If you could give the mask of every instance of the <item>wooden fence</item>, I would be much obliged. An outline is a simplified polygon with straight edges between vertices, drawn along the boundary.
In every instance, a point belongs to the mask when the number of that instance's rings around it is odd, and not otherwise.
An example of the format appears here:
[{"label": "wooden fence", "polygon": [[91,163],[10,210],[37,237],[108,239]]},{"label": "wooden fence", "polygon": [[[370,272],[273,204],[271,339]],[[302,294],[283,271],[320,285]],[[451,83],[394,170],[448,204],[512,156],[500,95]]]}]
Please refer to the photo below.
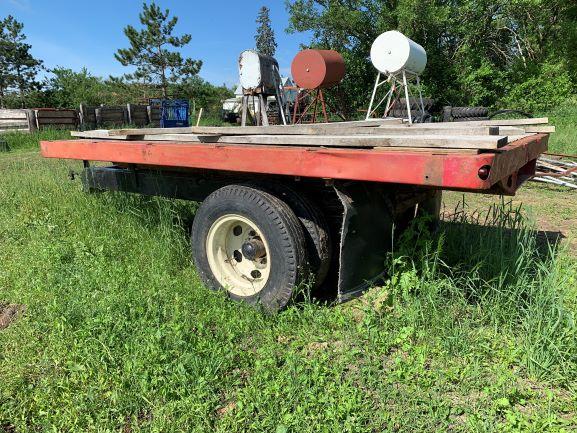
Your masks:
[{"label": "wooden fence", "polygon": [[80,123],[84,129],[92,129],[96,128],[97,124],[96,113],[96,108],[98,107],[92,106],[88,106],[85,104],[81,104],[79,110],[79,117]]},{"label": "wooden fence", "polygon": [[35,109],[0,109],[0,132],[16,130],[21,131],[31,131],[48,128],[65,129],[81,129],[86,130],[98,128],[105,128],[130,124],[140,127],[147,126],[159,126],[161,113],[159,108],[145,105],[128,104],[124,106],[88,106],[81,103],[79,110],[43,108]]},{"label": "wooden fence", "polygon": [[161,109],[157,107],[149,106],[147,106],[148,120],[150,125],[154,127],[158,127],[160,126],[161,114]]},{"label": "wooden fence", "polygon": [[29,131],[31,124],[29,118],[31,115],[28,110],[18,109],[0,109],[0,132],[11,131]]},{"label": "wooden fence", "polygon": [[68,129],[73,130],[78,129],[79,123],[78,110],[62,109],[44,109],[37,109],[33,110],[36,123],[36,129],[56,128],[61,129]]},{"label": "wooden fence", "polygon": [[127,119],[129,124],[141,127],[149,124],[150,123],[148,115],[148,110],[146,105],[127,104]]}]

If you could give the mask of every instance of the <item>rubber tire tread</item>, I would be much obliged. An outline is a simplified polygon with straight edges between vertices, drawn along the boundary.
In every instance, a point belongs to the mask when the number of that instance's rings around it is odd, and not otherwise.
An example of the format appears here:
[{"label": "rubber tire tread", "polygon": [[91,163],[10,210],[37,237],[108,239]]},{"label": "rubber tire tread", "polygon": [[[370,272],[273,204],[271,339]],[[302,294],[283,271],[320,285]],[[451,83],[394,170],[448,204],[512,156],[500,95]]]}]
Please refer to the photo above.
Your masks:
[{"label": "rubber tire tread", "polygon": [[263,187],[267,190],[288,204],[295,213],[301,222],[305,235],[310,263],[310,269],[314,276],[314,288],[319,287],[325,280],[330,268],[332,255],[332,242],[328,222],[319,208],[310,199],[286,185],[273,183]]},{"label": "rubber tire tread", "polygon": [[[201,278],[211,290],[224,290],[231,299],[255,305],[260,304],[267,311],[277,311],[286,307],[290,301],[296,288],[302,283],[309,274],[307,266],[308,261],[305,238],[300,221],[287,204],[275,196],[255,186],[242,184],[225,186],[209,195],[200,206],[193,222],[191,237],[191,242],[194,263]],[[268,232],[267,241],[271,250],[281,249],[285,261],[282,267],[284,272],[272,272],[266,285],[259,293],[246,297],[235,295],[222,287],[211,271],[206,254],[206,237],[211,226],[217,218],[230,213],[246,216],[261,228],[269,223],[275,228],[277,236]],[[247,214],[252,209],[257,210],[253,215]],[[249,210],[239,210],[241,207]]]},{"label": "rubber tire tread", "polygon": [[470,119],[471,118],[484,117],[488,116],[489,110],[484,107],[452,107],[451,112],[451,116],[454,118],[466,118]]}]

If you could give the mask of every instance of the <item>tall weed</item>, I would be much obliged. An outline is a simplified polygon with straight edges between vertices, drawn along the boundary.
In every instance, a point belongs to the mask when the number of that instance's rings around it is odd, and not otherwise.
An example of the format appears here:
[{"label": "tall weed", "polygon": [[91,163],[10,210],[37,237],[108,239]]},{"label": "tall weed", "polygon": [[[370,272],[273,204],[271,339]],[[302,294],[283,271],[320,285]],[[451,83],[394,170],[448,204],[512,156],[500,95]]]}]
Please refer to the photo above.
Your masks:
[{"label": "tall weed", "polygon": [[466,327],[472,328],[473,324],[492,327],[498,332],[507,331],[515,335],[523,366],[531,375],[566,383],[576,378],[577,354],[574,341],[577,336],[574,313],[569,304],[575,293],[576,266],[557,245],[556,241],[536,231],[528,218],[510,202],[503,201],[483,213],[469,211],[464,200],[455,210],[447,215],[436,234],[428,231],[429,221],[418,218],[402,236],[391,261],[392,276],[388,284],[398,300],[403,302],[411,320],[422,326],[433,327],[449,350],[457,352],[465,349],[466,339],[455,338]]}]

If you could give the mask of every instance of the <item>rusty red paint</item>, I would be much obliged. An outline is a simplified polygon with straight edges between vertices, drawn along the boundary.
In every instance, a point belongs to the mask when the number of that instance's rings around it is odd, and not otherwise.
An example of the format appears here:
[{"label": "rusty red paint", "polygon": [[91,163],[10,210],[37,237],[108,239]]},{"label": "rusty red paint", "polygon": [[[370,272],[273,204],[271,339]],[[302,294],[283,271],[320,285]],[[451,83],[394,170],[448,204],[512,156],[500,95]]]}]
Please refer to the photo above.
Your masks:
[{"label": "rusty red paint", "polygon": [[294,58],[291,66],[291,70],[293,78],[298,87],[305,89],[315,89],[328,88],[339,84],[345,74],[345,63],[343,57],[337,52],[333,50],[324,50],[309,49],[299,52]]},{"label": "rusty red paint", "polygon": [[[390,150],[383,149],[321,148],[285,146],[251,145],[229,145],[171,142],[91,140],[41,141],[41,152],[44,157],[96,161],[108,161],[149,166],[204,169],[330,179],[336,179],[432,186],[447,189],[479,191],[488,191],[495,185],[518,172],[547,148],[547,135],[537,135],[525,138],[503,148],[497,153],[444,153]],[[484,166],[491,166],[490,177],[485,181],[478,176],[479,169]]]}]

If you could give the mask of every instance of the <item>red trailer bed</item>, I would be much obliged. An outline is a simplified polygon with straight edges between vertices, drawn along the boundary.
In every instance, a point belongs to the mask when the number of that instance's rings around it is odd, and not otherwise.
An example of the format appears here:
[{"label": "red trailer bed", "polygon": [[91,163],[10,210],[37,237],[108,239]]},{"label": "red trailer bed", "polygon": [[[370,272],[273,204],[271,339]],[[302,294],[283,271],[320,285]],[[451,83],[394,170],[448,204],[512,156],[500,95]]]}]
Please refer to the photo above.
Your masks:
[{"label": "red trailer bed", "polygon": [[[548,133],[508,137],[513,141],[503,147],[488,150],[399,147],[330,147],[332,136],[326,135],[326,147],[253,144],[234,144],[235,138],[227,137],[228,143],[193,142],[185,135],[186,142],[164,136],[165,141],[124,138],[120,140],[94,138],[74,140],[40,142],[43,157],[84,160],[82,179],[86,190],[117,191],[177,198],[202,202],[193,222],[191,240],[194,261],[201,277],[210,288],[225,289],[233,299],[262,304],[272,310],[285,307],[297,286],[306,280],[330,289],[336,287],[339,301],[346,300],[362,292],[383,275],[383,268],[393,246],[393,235],[402,231],[419,215],[439,216],[442,189],[512,195],[522,183],[535,173],[536,158],[547,149]],[[111,167],[91,166],[90,161],[113,162]],[[94,132],[108,137],[108,130]],[[453,143],[461,148],[458,136]]]},{"label": "red trailer bed", "polygon": [[538,156],[547,150],[548,134],[536,134],[515,141],[495,151],[484,153],[467,150],[391,148],[356,149],[258,145],[243,145],[171,142],[95,140],[91,139],[41,142],[41,152],[44,157],[93,161],[113,161],[117,164],[189,169],[200,169],[314,178],[378,182],[433,187],[443,189],[485,192],[492,191],[510,195],[529,177],[534,174],[534,163]]}]

